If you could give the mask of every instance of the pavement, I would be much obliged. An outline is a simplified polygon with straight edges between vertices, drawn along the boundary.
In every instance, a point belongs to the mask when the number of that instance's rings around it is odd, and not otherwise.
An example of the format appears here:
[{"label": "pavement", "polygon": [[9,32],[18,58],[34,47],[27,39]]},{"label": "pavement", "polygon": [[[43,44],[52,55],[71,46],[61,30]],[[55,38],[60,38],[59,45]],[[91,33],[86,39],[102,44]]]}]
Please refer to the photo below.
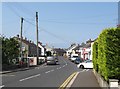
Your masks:
[{"label": "pavement", "polygon": [[93,88],[97,89],[95,88],[100,89],[101,89],[94,74],[92,70],[93,69],[85,69],[81,71],[80,71],[77,76],[73,83],[72,85],[71,83],[71,88],[69,89],[72,89],[76,87],[77,89],[78,87],[81,88],[86,87]]}]

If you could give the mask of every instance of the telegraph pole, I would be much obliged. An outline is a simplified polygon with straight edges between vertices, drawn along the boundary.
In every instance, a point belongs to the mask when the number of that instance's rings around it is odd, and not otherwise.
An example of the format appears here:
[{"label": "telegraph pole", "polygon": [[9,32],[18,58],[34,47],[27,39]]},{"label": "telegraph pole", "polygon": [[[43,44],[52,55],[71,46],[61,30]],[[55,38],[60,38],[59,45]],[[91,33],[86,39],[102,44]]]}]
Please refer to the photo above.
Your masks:
[{"label": "telegraph pole", "polygon": [[20,62],[22,59],[22,35],[23,23],[23,18],[21,16],[21,28],[20,37],[21,35],[20,42],[20,55],[21,59]]},{"label": "telegraph pole", "polygon": [[37,65],[38,63],[39,55],[38,42],[38,12],[36,12],[36,31],[37,37],[36,35],[37,39]]}]

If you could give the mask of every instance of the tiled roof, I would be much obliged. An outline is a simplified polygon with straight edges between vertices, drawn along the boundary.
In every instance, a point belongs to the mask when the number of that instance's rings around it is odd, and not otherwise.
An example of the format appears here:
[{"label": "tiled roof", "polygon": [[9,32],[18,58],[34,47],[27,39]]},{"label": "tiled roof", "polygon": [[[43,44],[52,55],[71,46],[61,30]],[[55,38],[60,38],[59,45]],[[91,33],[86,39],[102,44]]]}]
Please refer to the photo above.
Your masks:
[{"label": "tiled roof", "polygon": [[[35,46],[37,45],[29,41],[28,40],[22,39],[22,43],[23,42],[27,45],[31,45]],[[15,38],[20,41],[20,38],[16,37],[13,38]]]}]

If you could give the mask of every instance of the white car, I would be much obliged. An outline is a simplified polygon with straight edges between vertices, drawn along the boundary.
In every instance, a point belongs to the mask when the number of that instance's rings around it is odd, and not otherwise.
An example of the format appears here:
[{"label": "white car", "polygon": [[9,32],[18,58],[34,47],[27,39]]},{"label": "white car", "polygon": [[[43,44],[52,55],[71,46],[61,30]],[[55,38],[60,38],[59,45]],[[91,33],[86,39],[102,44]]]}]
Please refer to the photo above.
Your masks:
[{"label": "white car", "polygon": [[75,58],[78,58],[78,56],[74,56],[69,59],[73,62],[77,59]]},{"label": "white car", "polygon": [[77,67],[79,68],[83,68],[81,69],[86,68],[93,68],[93,65],[92,60],[87,60],[83,62],[78,64]]}]

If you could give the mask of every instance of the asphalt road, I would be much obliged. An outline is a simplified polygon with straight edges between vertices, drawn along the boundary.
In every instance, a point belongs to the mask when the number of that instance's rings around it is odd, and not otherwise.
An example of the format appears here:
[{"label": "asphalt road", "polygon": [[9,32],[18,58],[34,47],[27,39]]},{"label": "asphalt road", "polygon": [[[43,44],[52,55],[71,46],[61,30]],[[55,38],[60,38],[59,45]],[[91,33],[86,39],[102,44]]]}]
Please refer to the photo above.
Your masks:
[{"label": "asphalt road", "polygon": [[76,65],[68,60],[64,59],[64,57],[59,57],[59,61],[58,63],[60,64],[54,65],[45,65],[37,67],[36,67],[33,69],[28,70],[24,71],[20,71],[6,74],[2,75],[2,83],[3,87],[58,87],[73,73],[77,71],[79,71],[81,70],[77,68]]}]

